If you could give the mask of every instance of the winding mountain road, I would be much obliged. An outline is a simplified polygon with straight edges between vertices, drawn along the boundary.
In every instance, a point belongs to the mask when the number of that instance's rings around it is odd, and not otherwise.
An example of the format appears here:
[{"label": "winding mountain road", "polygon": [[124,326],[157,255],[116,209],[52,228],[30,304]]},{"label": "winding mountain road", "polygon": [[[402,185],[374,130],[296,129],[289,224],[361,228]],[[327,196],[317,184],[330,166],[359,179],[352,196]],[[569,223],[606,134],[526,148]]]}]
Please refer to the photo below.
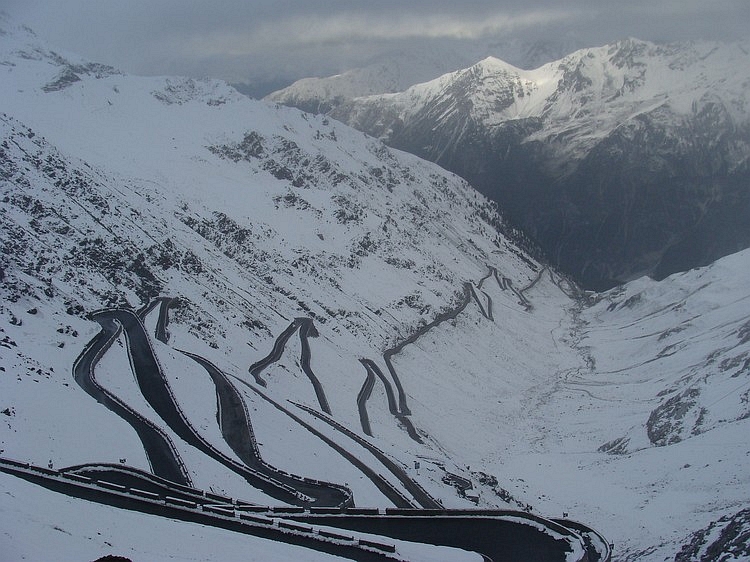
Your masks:
[{"label": "winding mountain road", "polygon": [[300,364],[303,371],[310,381],[312,385],[321,410],[328,414],[332,413],[323,388],[319,380],[312,370],[311,365],[311,351],[309,341],[309,337],[317,337],[318,333],[311,318],[298,317],[276,338],[271,352],[264,358],[250,366],[249,371],[259,385],[266,387],[267,383],[261,376],[262,371],[279,360],[291,336],[298,330],[301,344],[301,351]]},{"label": "winding mountain road", "polygon": [[200,434],[190,423],[180,408],[165,377],[140,318],[132,310],[114,309],[97,313],[96,317],[98,321],[109,321],[120,325],[126,338],[132,369],[141,392],[151,407],[174,432],[187,443],[244,478],[247,482],[270,496],[294,505],[310,505],[333,506],[345,505],[352,500],[350,492],[335,485],[325,483],[296,481],[293,486],[275,477],[275,473],[264,464],[262,470],[240,463],[220,451],[204,438]]},{"label": "winding mountain road", "polygon": [[[472,295],[480,309],[481,314],[490,321],[494,321],[493,312],[492,299],[487,293],[482,290],[483,285],[486,280],[493,276],[493,273],[497,273],[495,267],[490,267],[486,276],[480,279],[475,289],[473,283],[471,286]],[[486,306],[481,302],[477,293],[478,289],[486,299]]]},{"label": "winding mountain road", "polygon": [[277,338],[271,351],[267,356],[255,363],[248,368],[249,372],[254,378],[257,384],[266,388],[267,382],[261,376],[262,371],[272,364],[280,359],[287,342],[298,328],[300,324],[296,318]]},{"label": "winding mountain road", "polygon": [[330,415],[331,410],[323,388],[317,377],[313,372],[310,365],[311,357],[311,351],[308,337],[318,337],[318,333],[311,318],[299,318],[299,334],[302,348],[301,359],[301,365],[303,370],[312,384],[319,404],[322,411]]},{"label": "winding mountain road", "polygon": [[[257,506],[227,497],[189,488],[156,478],[139,470],[111,465],[88,465],[55,471],[0,457],[0,471],[69,496],[129,510],[216,527],[298,545],[357,561],[406,561],[394,539],[455,547],[480,554],[484,560],[492,562],[513,562],[529,560],[540,562],[611,562],[612,552],[606,539],[588,527],[575,521],[546,519],[524,512],[496,510],[392,509],[361,509],[333,510],[329,508],[298,508]],[[368,533],[366,537],[352,536],[351,531]]]},{"label": "winding mountain road", "polygon": [[366,368],[366,378],[364,383],[357,396],[357,403],[361,426],[364,433],[371,437],[373,436],[368,414],[366,404],[370,397],[374,388],[375,380],[375,376],[370,368]]},{"label": "winding mountain road", "polygon": [[364,384],[357,397],[357,401],[361,424],[365,433],[372,436],[372,432],[366,409],[366,402],[370,398],[372,389],[367,392],[367,387],[374,382],[373,375],[377,376],[383,383],[386,393],[390,412],[403,426],[412,439],[421,444],[423,440],[409,418],[411,414],[404,389],[392,361],[393,357],[401,352],[406,346],[414,343],[423,335],[445,321],[456,318],[471,302],[473,289],[472,283],[465,283],[462,298],[458,305],[453,309],[440,313],[433,321],[417,330],[411,335],[393,347],[383,352],[383,358],[398,392],[398,405],[390,383],[375,362],[369,359],[359,359],[367,371],[367,377]]},{"label": "winding mountain road", "polygon": [[[247,387],[277,409],[285,414],[305,429],[325,443],[358,469],[397,507],[403,507],[412,508],[417,506],[412,503],[386,480],[365,463],[346,449],[282,406],[267,395],[247,382],[237,377],[233,377],[239,382]],[[308,410],[318,415],[323,415],[311,408]]]},{"label": "winding mountain road", "polygon": [[217,420],[225,440],[242,462],[250,468],[286,485],[311,498],[315,498],[314,505],[342,506],[352,503],[352,494],[346,487],[290,474],[275,468],[263,461],[253,432],[250,418],[245,402],[237,389],[223,372],[206,359],[194,354],[183,351],[181,352],[191,358],[205,369],[215,385],[217,398]]},{"label": "winding mountain road", "polygon": [[401,467],[392,460],[382,451],[366,440],[333,419],[302,404],[292,402],[292,404],[318,418],[357,443],[369,452],[398,479],[415,500],[422,508],[431,509],[442,509],[442,504],[431,496],[415,481],[409,477],[402,467]]},{"label": "winding mountain road", "polygon": [[[338,515],[318,513],[290,514],[290,518],[302,522],[358,531],[414,542],[455,547],[481,554],[486,561],[497,562],[542,561],[568,562],[572,559],[581,562],[609,562],[611,553],[605,539],[587,527],[574,522],[550,520],[523,512],[496,510],[416,510],[386,509],[384,514],[366,514],[350,513]],[[579,558],[573,558],[572,545],[577,547]]]},{"label": "winding mountain road", "polygon": [[[206,495],[193,489],[187,471],[167,434],[97,383],[93,368],[119,336],[124,333],[133,374],[147,403],[182,440],[243,477],[253,486],[289,504],[300,506],[286,518],[310,524],[362,531],[400,539],[458,547],[481,553],[485,559],[497,561],[522,559],[567,560],[565,544],[579,544],[586,553],[579,562],[607,561],[610,557],[609,546],[596,532],[579,523],[562,520],[546,520],[523,512],[445,511],[405,470],[367,440],[334,420],[321,384],[312,370],[309,338],[318,336],[312,319],[296,318],[276,339],[271,353],[248,369],[258,385],[267,386],[260,373],[280,358],[291,336],[298,330],[301,344],[301,367],[313,386],[320,409],[296,403],[292,403],[363,447],[399,481],[413,498],[414,502],[356,455],[242,379],[231,376],[328,445],[357,468],[398,508],[385,511],[345,509],[355,505],[350,490],[342,486],[293,475],[266,464],[260,454],[245,400],[228,376],[204,357],[181,350],[204,369],[214,384],[217,403],[217,421],[223,438],[242,463],[227,456],[200,435],[190,423],[173,394],[144,327],[143,319],[161,303],[155,336],[160,342],[167,343],[168,309],[175,300],[162,296],[136,312],[120,309],[99,311],[91,316],[102,327],[77,358],[73,368],[74,377],[82,389],[132,425],[142,441],[154,475],[118,465],[83,465],[55,473],[79,482],[100,481],[105,490],[76,492],[87,498],[131,507],[146,498],[162,498],[156,512],[200,507],[203,513],[185,515],[225,527],[224,516],[237,518],[240,503],[217,497],[222,505],[212,506]],[[372,359],[359,359],[366,371],[366,379],[356,399],[364,434],[372,435],[366,407],[378,379],[383,383],[390,413],[396,417],[415,441],[422,442],[410,419],[406,396],[393,363],[393,357],[439,324],[457,317],[474,299],[485,317],[493,321],[492,300],[481,287],[493,274],[501,290],[511,289],[528,312],[532,306],[524,294],[538,283],[547,269],[543,268],[529,285],[517,291],[510,280],[492,269],[476,286],[466,282],[461,302],[382,354],[398,394],[398,398],[389,379]],[[386,550],[374,554],[365,547],[366,555],[355,549],[355,559],[389,559],[390,545],[371,543]],[[285,528],[306,534],[310,528],[287,523]],[[60,490],[81,485],[57,482],[49,487]],[[111,499],[112,489],[119,497],[130,494],[142,498]],[[324,550],[316,539],[296,538]],[[556,280],[550,271],[550,278],[562,291],[565,280]],[[342,511],[316,510],[315,506],[330,506]],[[47,483],[54,479],[55,471],[45,471]],[[242,517],[246,520],[266,521],[261,517]],[[486,296],[486,308],[476,290]],[[414,510],[415,502],[424,509]]]},{"label": "winding mountain road", "polygon": [[[375,376],[381,380],[384,386],[390,412],[404,428],[412,439],[419,443],[423,442],[415,427],[407,416],[410,415],[402,413],[397,406],[395,396],[389,380],[383,373],[381,369],[371,359],[360,359],[367,372],[367,377],[365,381],[365,387],[371,380],[374,387]],[[366,408],[366,402],[370,397],[372,388],[369,393],[362,391],[367,389],[363,387],[358,396],[358,408],[364,432],[372,437],[369,419]]]},{"label": "winding mountain road", "polygon": [[81,388],[99,402],[131,425],[138,435],[142,443],[149,463],[154,474],[169,480],[186,485],[191,485],[190,477],[172,441],[161,429],[139,414],[116,396],[101,386],[95,378],[95,367],[98,362],[122,332],[122,326],[106,312],[93,313],[92,317],[101,327],[101,331],[87,345],[74,363],[73,370],[74,379]]}]

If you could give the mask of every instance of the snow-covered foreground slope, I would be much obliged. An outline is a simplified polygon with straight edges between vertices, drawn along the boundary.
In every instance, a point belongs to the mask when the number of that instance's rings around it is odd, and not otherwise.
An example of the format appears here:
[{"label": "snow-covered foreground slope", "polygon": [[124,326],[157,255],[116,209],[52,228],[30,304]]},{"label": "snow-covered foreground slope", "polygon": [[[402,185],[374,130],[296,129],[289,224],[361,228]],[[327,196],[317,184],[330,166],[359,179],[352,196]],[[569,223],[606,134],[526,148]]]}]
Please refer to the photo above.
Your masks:
[{"label": "snow-covered foreground slope", "polygon": [[[241,458],[223,432],[215,380],[185,350],[211,361],[238,390],[264,463],[286,473],[351,489],[356,506],[391,507],[402,499],[416,507],[435,500],[447,507],[513,508],[590,523],[616,544],[619,559],[660,559],[675,554],[693,533],[748,506],[745,401],[748,347],[747,252],[661,283],[641,281],[585,301],[564,278],[533,260],[497,229],[507,230],[489,202],[456,177],[334,122],[248,100],[220,83],[167,78],[136,78],[54,53],[7,23],[0,37],[1,160],[0,365],[0,456],[57,468],[89,463],[122,463],[146,471],[155,469],[132,425],[86,393],[71,372],[108,325],[90,314],[100,309],[140,310],[149,348],[196,438],[158,411],[134,374],[134,333],[118,333],[93,369],[97,382],[170,440],[194,487],[262,504],[279,506],[278,494],[254,487],[220,460]],[[2,538],[15,557],[81,559],[109,553],[140,559],[211,559],[218,548],[245,549],[258,559],[295,559],[294,547],[189,526],[66,498],[5,475],[0,479]],[[397,553],[413,560],[457,560],[458,552],[402,543]],[[160,296],[175,297],[165,335],[160,306],[141,308]],[[157,529],[174,539],[150,542],[142,530]],[[328,559],[329,555],[304,552],[304,559]]]}]

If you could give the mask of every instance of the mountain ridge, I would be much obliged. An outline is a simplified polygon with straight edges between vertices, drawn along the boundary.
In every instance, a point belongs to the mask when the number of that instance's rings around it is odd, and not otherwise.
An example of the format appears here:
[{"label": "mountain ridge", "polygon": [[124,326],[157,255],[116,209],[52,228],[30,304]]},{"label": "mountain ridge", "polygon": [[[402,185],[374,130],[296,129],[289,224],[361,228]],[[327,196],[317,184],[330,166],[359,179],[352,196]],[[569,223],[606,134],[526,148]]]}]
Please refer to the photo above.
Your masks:
[{"label": "mountain ridge", "polygon": [[[602,288],[646,274],[661,276],[707,263],[750,244],[750,232],[741,225],[746,222],[748,166],[750,159],[750,113],[744,93],[750,81],[749,47],[744,43],[725,44],[705,42],[660,45],[630,38],[608,46],[582,50],[528,72],[487,61],[394,94],[362,97],[343,102],[327,114],[386,141],[389,145],[417,154],[462,176],[502,208],[510,220],[533,238],[556,264],[591,288]],[[678,211],[666,215],[650,211],[674,204]]]},{"label": "mountain ridge", "polygon": [[356,97],[376,94],[397,93],[415,84],[430,80],[444,74],[467,66],[478,60],[491,56],[496,56],[510,61],[515,67],[534,68],[547,61],[556,59],[580,47],[575,41],[562,40],[558,41],[514,41],[493,43],[482,47],[457,45],[446,48],[432,48],[414,51],[401,51],[380,56],[362,66],[332,76],[303,78],[282,89],[270,93],[265,96],[266,100],[293,106],[315,113],[327,112],[337,105]]}]

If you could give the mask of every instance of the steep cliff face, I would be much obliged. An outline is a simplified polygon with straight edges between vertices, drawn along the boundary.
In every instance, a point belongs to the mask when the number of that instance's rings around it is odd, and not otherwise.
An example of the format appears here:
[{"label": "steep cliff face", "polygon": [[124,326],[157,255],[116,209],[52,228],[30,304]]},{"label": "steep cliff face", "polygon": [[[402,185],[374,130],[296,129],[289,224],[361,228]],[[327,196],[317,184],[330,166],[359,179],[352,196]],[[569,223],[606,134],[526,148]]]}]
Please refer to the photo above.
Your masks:
[{"label": "steep cliff face", "polygon": [[659,277],[706,263],[749,245],[750,121],[744,90],[750,82],[750,60],[747,45],[683,44],[661,46],[631,39],[610,46],[583,50],[532,71],[520,70],[492,58],[395,95],[361,97],[332,110],[331,116],[385,140],[389,144],[427,158],[464,177],[507,212],[511,220],[536,239],[554,262],[591,288],[605,288],[645,273]]}]

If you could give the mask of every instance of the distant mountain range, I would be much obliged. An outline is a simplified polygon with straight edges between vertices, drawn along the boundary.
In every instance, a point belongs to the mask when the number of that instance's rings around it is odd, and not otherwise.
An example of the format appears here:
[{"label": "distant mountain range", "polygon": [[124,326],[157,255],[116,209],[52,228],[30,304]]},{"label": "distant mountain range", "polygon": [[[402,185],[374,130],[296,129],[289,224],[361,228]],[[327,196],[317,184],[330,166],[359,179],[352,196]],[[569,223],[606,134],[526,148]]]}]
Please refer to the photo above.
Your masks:
[{"label": "distant mountain range", "polygon": [[[333,76],[303,78],[284,88],[268,94],[266,99],[315,113],[326,112],[344,102],[362,96],[400,92],[416,84],[431,80],[446,73],[459,70],[489,56],[499,57],[520,68],[536,68],[543,64],[557,59],[582,46],[573,40],[568,39],[537,41],[525,41],[517,39],[480,45],[475,43],[467,45],[446,45],[386,53],[373,58],[369,63]],[[242,90],[251,91],[243,86]]]},{"label": "distant mountain range", "polygon": [[344,75],[328,82],[327,98],[310,92],[302,82],[269,97],[308,109],[324,109],[330,116],[384,140],[388,144],[433,161],[463,177],[498,204],[504,213],[544,249],[551,260],[589,288],[602,289],[647,273],[658,278],[707,263],[750,245],[750,110],[747,93],[750,77],[750,44],[692,43],[661,45],[629,39],[608,46],[580,50],[533,70],[523,70],[491,57],[469,67],[411,87],[399,93],[353,97]]}]

